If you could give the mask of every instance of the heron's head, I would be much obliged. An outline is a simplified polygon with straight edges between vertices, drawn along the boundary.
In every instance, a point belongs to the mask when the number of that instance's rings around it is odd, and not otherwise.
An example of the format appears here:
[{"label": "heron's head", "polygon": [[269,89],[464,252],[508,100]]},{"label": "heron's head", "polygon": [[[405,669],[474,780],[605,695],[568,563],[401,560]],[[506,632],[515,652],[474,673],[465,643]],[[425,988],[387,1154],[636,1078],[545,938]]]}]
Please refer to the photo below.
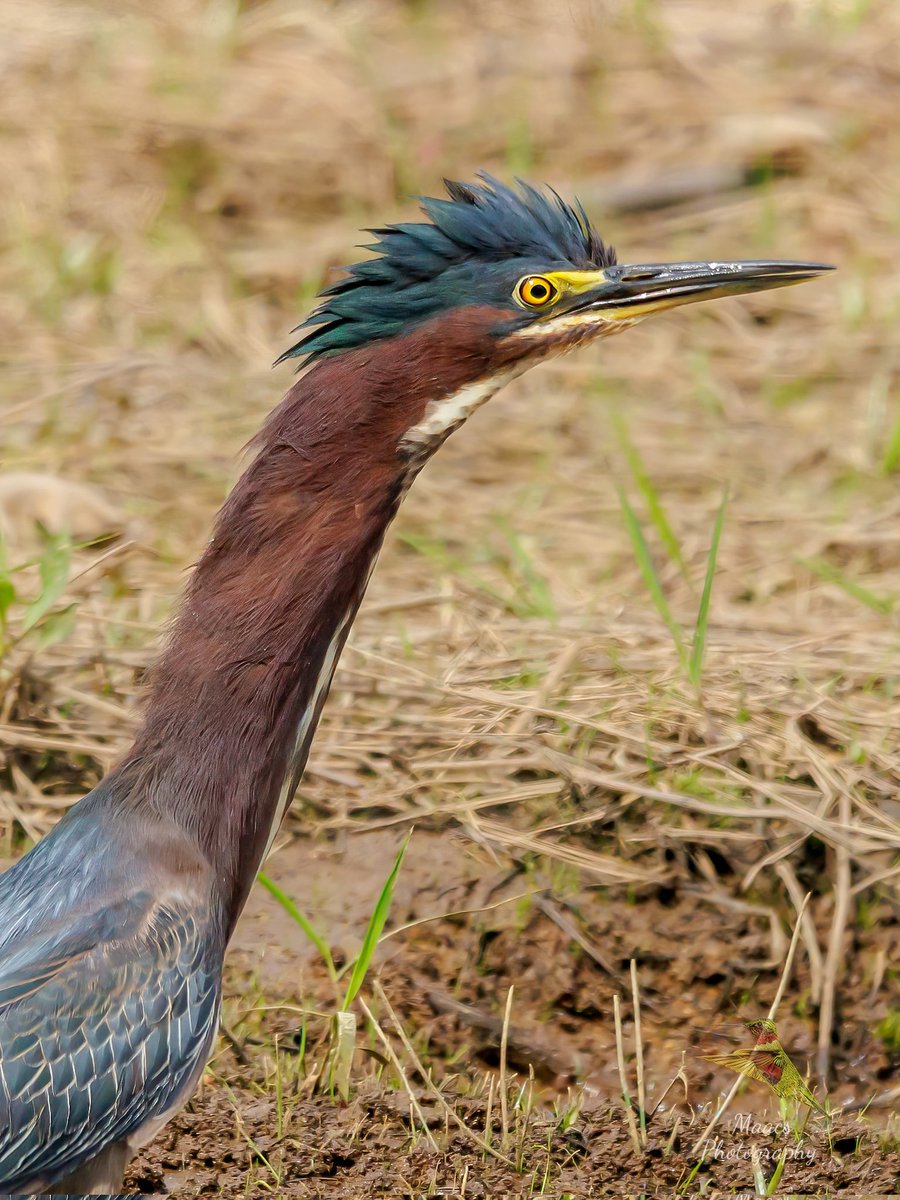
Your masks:
[{"label": "heron's head", "polygon": [[448,411],[437,432],[446,432],[503,382],[546,355],[622,330],[651,314],[693,302],[795,284],[830,269],[819,263],[772,261],[689,262],[623,265],[590,223],[583,207],[521,182],[513,189],[484,174],[476,185],[445,181],[449,199],[424,198],[421,203],[427,221],[376,228],[375,257],[349,266],[344,276],[323,291],[321,304],[299,328],[302,336],[278,361],[298,356],[312,362],[369,346],[384,371],[406,369],[414,359],[432,372],[435,402],[468,387],[466,412]]}]

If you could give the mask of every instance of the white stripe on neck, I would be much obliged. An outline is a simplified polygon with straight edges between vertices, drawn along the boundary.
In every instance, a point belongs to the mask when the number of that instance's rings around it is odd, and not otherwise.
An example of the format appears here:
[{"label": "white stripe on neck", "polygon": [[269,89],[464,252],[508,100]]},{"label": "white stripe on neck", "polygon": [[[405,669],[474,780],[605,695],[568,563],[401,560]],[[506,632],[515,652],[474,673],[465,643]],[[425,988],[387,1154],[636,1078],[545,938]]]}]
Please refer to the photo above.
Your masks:
[{"label": "white stripe on neck", "polygon": [[458,391],[440,399],[429,402],[422,421],[408,430],[400,441],[400,449],[414,455],[442,440],[507,383],[522,373],[528,364],[522,363],[491,377],[481,379],[466,385]]},{"label": "white stripe on neck", "polygon": [[[431,449],[506,384],[524,371],[529,363],[522,362],[494,376],[470,383],[457,392],[428,404],[423,420],[408,430],[401,440],[400,447],[417,466],[421,465]],[[313,722],[318,707],[331,682],[348,628],[357,610],[355,605],[341,620],[328,647],[310,699],[300,718],[288,767],[275,809],[262,862],[267,857],[297,787],[296,766],[305,755],[313,733]],[[369,569],[369,578],[375,564],[374,557]]]},{"label": "white stripe on neck", "polygon": [[346,615],[338,626],[328,647],[312,693],[299,721],[292,751],[273,817],[265,850],[261,861],[265,861],[295,793],[299,781],[296,777],[297,763],[304,757],[313,733],[313,722],[323,695],[327,692],[334,674],[346,632],[356,608]]}]

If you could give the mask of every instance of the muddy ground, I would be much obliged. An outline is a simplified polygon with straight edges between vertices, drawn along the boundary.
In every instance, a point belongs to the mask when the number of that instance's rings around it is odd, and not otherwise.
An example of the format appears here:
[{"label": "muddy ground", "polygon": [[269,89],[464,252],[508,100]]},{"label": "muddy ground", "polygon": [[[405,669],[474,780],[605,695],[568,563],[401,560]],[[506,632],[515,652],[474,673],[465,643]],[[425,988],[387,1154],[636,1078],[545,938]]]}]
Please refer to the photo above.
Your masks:
[{"label": "muddy ground", "polygon": [[[830,1195],[838,1192],[870,1197],[895,1195],[900,1159],[896,1151],[882,1153],[869,1125],[845,1118],[836,1120],[829,1136],[811,1131],[799,1145],[785,1133],[745,1134],[739,1124],[714,1137],[700,1166],[691,1144],[703,1126],[661,1117],[649,1127],[646,1151],[635,1153],[621,1111],[604,1106],[586,1108],[575,1125],[562,1133],[546,1115],[535,1116],[521,1136],[510,1140],[506,1153],[513,1166],[472,1145],[471,1137],[446,1130],[442,1114],[428,1111],[440,1149],[429,1149],[420,1133],[411,1138],[408,1111],[379,1086],[363,1090],[347,1107],[300,1099],[289,1110],[290,1129],[279,1138],[274,1100],[238,1088],[235,1092],[240,1121],[211,1094],[201,1094],[130,1172],[127,1186],[147,1192],[238,1197],[269,1194],[297,1197],[364,1197],[370,1195],[534,1196],[543,1195],[601,1196],[754,1194],[753,1146],[768,1179],[780,1154],[787,1150],[779,1195]],[[486,1129],[484,1101],[447,1095],[463,1118],[483,1135]],[[498,1122],[490,1122],[497,1155],[503,1152]]]},{"label": "muddy ground", "polygon": [[[452,835],[415,834],[396,894],[392,926],[416,925],[384,941],[378,975],[392,1008],[464,1130],[457,1128],[433,1092],[412,1071],[411,1084],[437,1146],[430,1145],[393,1070],[364,1051],[357,1056],[350,1102],[311,1092],[329,1030],[325,1016],[303,1018],[300,1008],[326,1013],[332,1001],[327,977],[312,945],[267,894],[257,889],[236,936],[225,1017],[228,1031],[198,1099],[135,1164],[128,1179],[139,1190],[243,1196],[249,1180],[287,1196],[357,1196],[389,1192],[495,1195],[664,1193],[683,1185],[692,1193],[754,1189],[752,1147],[759,1147],[767,1180],[781,1151],[788,1151],[779,1191],[892,1193],[900,1184],[900,1151],[886,1130],[896,1097],[896,1067],[870,1032],[879,1009],[861,969],[843,993],[829,1102],[839,1113],[828,1130],[815,1118],[798,1137],[781,1125],[778,1103],[759,1083],[742,1090],[709,1139],[706,1155],[694,1147],[733,1077],[699,1057],[742,1042],[735,1022],[766,1010],[781,971],[764,920],[699,901],[689,886],[660,890],[636,903],[616,901],[597,889],[560,891],[531,873],[503,871]],[[270,860],[270,876],[283,887],[304,890],[334,953],[353,953],[372,907],[372,880],[386,876],[398,844],[395,832],[345,837],[340,845],[292,841]],[[630,1088],[635,1089],[629,958],[638,962],[649,1129],[647,1149],[638,1155],[632,1146],[617,1084],[612,994],[623,997]],[[505,999],[512,984],[514,996],[508,1039],[510,1118],[504,1151],[496,1084]],[[852,952],[861,964],[878,944],[897,956],[900,925],[886,907]],[[811,1022],[793,1012],[779,1022],[786,1043],[801,1067],[811,1053]],[[802,968],[790,994],[801,998],[809,982]],[[560,921],[588,939],[592,954],[577,945]],[[360,1042],[376,1053],[382,1048],[370,1031]],[[306,1054],[301,1062],[297,1044],[306,1023]]]}]

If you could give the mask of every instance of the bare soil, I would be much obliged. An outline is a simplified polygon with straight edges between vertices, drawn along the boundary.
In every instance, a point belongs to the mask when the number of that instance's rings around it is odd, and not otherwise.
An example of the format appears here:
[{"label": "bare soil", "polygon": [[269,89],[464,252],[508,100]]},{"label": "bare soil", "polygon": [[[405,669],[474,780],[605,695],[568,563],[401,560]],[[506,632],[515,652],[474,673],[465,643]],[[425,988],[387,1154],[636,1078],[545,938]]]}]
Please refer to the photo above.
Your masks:
[{"label": "bare soil", "polygon": [[[683,1196],[754,1193],[752,1148],[757,1146],[768,1177],[782,1150],[788,1150],[779,1195],[829,1195],[839,1192],[872,1197],[896,1194],[900,1157],[896,1151],[882,1155],[870,1127],[846,1117],[835,1121],[830,1136],[810,1132],[799,1147],[790,1134],[744,1134],[734,1126],[715,1137],[699,1170],[691,1176],[700,1156],[691,1150],[703,1124],[666,1116],[651,1123],[646,1152],[634,1152],[621,1110],[602,1105],[584,1109],[577,1123],[563,1134],[543,1113],[530,1121],[525,1136],[509,1144],[507,1151],[523,1169],[513,1169],[477,1148],[462,1134],[446,1131],[441,1112],[427,1113],[441,1149],[434,1151],[410,1131],[409,1109],[378,1085],[364,1089],[347,1105],[304,1099],[290,1103],[291,1130],[278,1137],[275,1099],[235,1086],[235,1110],[224,1109],[217,1094],[208,1091],[196,1098],[130,1172],[126,1186],[141,1192],[244,1197],[249,1188],[288,1197],[359,1197],[371,1195],[536,1196],[542,1194],[584,1196],[671,1195],[686,1184]],[[449,1094],[448,1098],[470,1125],[485,1133],[485,1101]],[[492,1120],[493,1144],[501,1152],[500,1122]]]},{"label": "bare soil", "polygon": [[[703,1158],[688,1190],[753,1191],[752,1145],[760,1146],[767,1179],[782,1149],[788,1153],[780,1190],[786,1194],[850,1190],[889,1194],[900,1185],[900,1152],[885,1134],[896,1070],[871,1032],[875,1010],[867,981],[859,973],[845,990],[833,1057],[840,1084],[828,1096],[838,1115],[829,1131],[813,1119],[798,1140],[782,1127],[777,1102],[757,1083],[742,1091],[709,1140],[706,1158],[692,1149],[733,1077],[699,1057],[741,1041],[735,1022],[766,1010],[782,964],[758,915],[700,902],[690,887],[662,889],[634,904],[611,901],[599,888],[558,894],[522,872],[501,871],[457,838],[415,834],[395,898],[393,928],[412,926],[385,940],[379,962],[380,982],[443,1096],[471,1132],[456,1129],[433,1092],[413,1072],[413,1089],[438,1146],[430,1148],[391,1069],[363,1053],[350,1103],[310,1090],[314,1063],[328,1041],[328,1012],[330,986],[314,947],[266,893],[256,891],[236,935],[225,1018],[229,1031],[198,1099],[135,1164],[128,1178],[141,1191],[242,1195],[251,1177],[287,1196],[347,1196],[381,1192],[497,1194],[665,1192],[683,1184]],[[381,831],[344,838],[342,846],[294,840],[269,860],[270,876],[283,887],[302,888],[338,961],[355,952],[372,904],[372,880],[386,875],[396,849],[397,835]],[[629,958],[639,963],[649,1140],[645,1153],[634,1152],[618,1093],[612,995],[629,996]],[[503,1153],[498,1100],[488,1118],[487,1099],[498,1065],[505,998],[512,984],[514,1001],[508,1039],[511,1101],[528,1091],[528,1116],[514,1117],[505,1157],[517,1164],[514,1170],[473,1142],[473,1133]],[[814,1021],[790,1014],[780,1024],[785,1041],[801,1068],[813,1047]],[[881,944],[898,953],[898,915],[884,910],[856,954]],[[596,958],[578,947],[547,911],[590,938]],[[625,1038],[632,1082],[634,1027],[626,1001]],[[566,1129],[561,1117],[578,1094],[581,1109]],[[809,982],[802,968],[790,994],[802,998]],[[307,1024],[306,1060],[297,1061],[301,1025]],[[684,1079],[662,1096],[681,1068]]]}]

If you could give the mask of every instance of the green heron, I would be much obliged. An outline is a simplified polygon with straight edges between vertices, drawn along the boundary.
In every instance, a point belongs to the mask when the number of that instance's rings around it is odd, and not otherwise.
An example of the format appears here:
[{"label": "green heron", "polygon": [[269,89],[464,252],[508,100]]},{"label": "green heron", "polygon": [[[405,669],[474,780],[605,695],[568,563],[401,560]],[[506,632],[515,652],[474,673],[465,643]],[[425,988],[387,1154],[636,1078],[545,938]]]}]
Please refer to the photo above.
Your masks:
[{"label": "green heron", "polygon": [[351,266],[301,328],[303,336],[282,358],[302,357],[306,369],[257,435],[255,457],[223,506],[149,687],[144,716],[133,746],[112,771],[0,880],[0,1186],[7,1191],[117,1192],[131,1153],[150,1139],[194,1091],[216,1035],[224,953],[249,890],[295,791],[337,662],[388,526],[416,474],[449,434],[504,383],[553,353],[620,331],[651,313],[692,302],[794,284],[829,269],[817,263],[765,261],[619,265],[580,207],[524,184],[512,189],[484,175],[477,185],[447,182],[448,199],[423,199],[426,221],[376,229],[375,257]]}]

